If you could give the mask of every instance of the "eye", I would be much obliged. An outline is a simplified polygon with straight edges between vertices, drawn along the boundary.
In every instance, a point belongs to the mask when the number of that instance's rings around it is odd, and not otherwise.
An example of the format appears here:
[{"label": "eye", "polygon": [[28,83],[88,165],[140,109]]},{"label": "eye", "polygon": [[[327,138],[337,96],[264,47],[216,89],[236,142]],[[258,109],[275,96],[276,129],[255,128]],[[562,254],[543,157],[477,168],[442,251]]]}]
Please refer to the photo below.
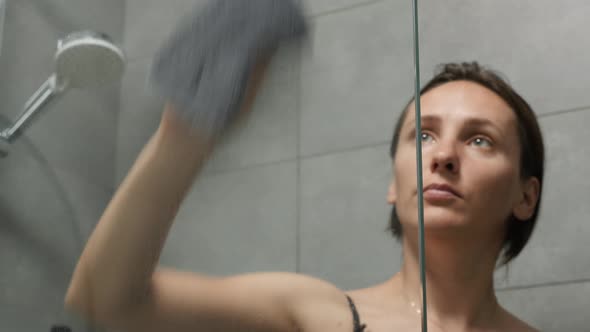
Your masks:
[{"label": "eye", "polygon": [[422,142],[427,142],[428,140],[432,140],[433,138],[430,134],[426,132],[422,132],[421,137]]},{"label": "eye", "polygon": [[491,147],[492,145],[491,141],[489,139],[482,137],[477,137],[471,141],[471,143],[479,147]]}]

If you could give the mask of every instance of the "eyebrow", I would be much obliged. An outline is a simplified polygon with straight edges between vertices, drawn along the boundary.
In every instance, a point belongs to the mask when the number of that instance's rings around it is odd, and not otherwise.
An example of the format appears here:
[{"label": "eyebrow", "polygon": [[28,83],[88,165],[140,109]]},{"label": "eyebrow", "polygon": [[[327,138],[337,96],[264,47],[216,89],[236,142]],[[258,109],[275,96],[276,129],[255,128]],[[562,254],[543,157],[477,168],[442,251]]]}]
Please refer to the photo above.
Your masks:
[{"label": "eyebrow", "polygon": [[[503,130],[491,121],[485,118],[470,117],[465,120],[465,124],[469,126],[484,127],[490,127],[494,129],[498,134],[503,135]],[[436,115],[426,115],[421,117],[421,122],[426,123],[432,123],[437,124],[441,122],[441,118]],[[415,128],[415,118],[409,121],[408,125],[411,125],[411,128]]]}]

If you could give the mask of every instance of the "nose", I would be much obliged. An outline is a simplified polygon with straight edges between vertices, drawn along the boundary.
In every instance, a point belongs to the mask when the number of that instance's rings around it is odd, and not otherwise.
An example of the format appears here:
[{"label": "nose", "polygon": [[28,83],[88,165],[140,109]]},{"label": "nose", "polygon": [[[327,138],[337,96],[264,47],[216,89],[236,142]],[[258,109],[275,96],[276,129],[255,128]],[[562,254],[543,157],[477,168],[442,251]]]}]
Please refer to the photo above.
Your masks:
[{"label": "nose", "polygon": [[432,152],[432,156],[430,164],[430,169],[432,173],[439,172],[445,172],[453,174],[457,173],[459,170],[459,159],[457,151],[455,145],[451,142],[441,142],[436,143],[436,147],[433,148]]}]

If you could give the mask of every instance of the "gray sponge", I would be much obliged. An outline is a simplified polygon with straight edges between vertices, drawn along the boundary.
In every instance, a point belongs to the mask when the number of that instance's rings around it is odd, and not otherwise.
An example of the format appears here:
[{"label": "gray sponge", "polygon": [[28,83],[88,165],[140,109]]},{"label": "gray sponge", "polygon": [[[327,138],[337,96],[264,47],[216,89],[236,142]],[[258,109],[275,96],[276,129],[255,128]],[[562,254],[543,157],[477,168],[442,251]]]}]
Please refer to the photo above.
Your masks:
[{"label": "gray sponge", "polygon": [[307,35],[308,28],[303,13],[303,8],[298,0],[208,0],[199,5],[181,21],[179,25],[156,54],[152,67],[150,78],[153,85],[162,95],[174,104],[182,116],[193,127],[211,136],[219,135],[239,110],[250,75],[261,57],[270,55],[278,48],[280,43],[299,39]]}]

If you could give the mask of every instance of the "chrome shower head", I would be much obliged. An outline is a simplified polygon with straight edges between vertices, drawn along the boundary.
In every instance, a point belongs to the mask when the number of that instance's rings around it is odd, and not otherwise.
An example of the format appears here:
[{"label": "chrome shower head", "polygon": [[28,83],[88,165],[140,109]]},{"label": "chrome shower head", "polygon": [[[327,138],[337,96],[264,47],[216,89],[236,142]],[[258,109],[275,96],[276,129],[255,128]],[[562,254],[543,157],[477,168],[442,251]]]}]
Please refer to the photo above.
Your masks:
[{"label": "chrome shower head", "polygon": [[73,33],[58,41],[57,50],[55,54],[57,84],[73,88],[92,88],[106,85],[119,79],[122,75],[125,65],[125,58],[123,53],[110,39],[107,35],[89,31],[82,31]]},{"label": "chrome shower head", "polygon": [[[114,44],[107,35],[91,31],[82,31],[73,33],[58,41],[55,56],[55,71],[25,104],[23,111],[11,127],[5,129],[0,132],[0,140],[10,143],[21,135],[24,130],[42,113],[41,109],[69,88],[95,88],[106,85],[120,79],[124,71],[125,65],[125,56],[121,49]],[[0,145],[0,157],[6,149]]]}]

